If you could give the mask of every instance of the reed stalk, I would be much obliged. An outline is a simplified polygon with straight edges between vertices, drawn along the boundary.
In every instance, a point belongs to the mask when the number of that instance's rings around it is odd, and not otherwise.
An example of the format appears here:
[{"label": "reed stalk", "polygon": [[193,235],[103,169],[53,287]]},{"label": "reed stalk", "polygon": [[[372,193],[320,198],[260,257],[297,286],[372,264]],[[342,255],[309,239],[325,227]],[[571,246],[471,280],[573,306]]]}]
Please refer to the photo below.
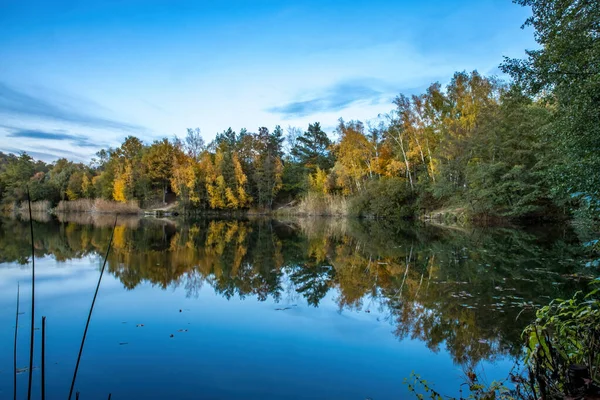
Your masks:
[{"label": "reed stalk", "polygon": [[19,316],[20,308],[19,310],[20,296],[20,285],[18,282],[17,298],[17,302],[15,323],[14,346],[13,362],[14,372],[14,394],[13,399],[16,400],[17,398],[17,352],[18,330]]},{"label": "reed stalk", "polygon": [[34,243],[33,222],[31,204],[31,200],[29,190],[27,187],[28,206],[29,212],[29,217],[31,240],[32,266],[32,289],[31,312],[31,322],[30,345],[30,350],[28,378],[28,392],[27,399],[31,400],[32,382],[33,363],[34,355],[34,341],[35,319],[35,257],[34,253],[35,249]]},{"label": "reed stalk", "polygon": [[[76,364],[71,385],[69,393],[68,399],[71,400],[74,388],[82,354],[91,318],[94,307],[98,293],[105,268],[107,263],[108,257],[112,244],[113,239],[118,217],[118,214],[115,219],[111,235],[100,274],[95,291],[89,312],[80,347]],[[79,392],[77,392],[76,396],[77,400],[79,396]]]},{"label": "reed stalk", "polygon": [[45,395],[45,359],[46,325],[46,318],[44,315],[42,318],[42,331],[41,354],[41,400],[45,400],[46,396]]}]

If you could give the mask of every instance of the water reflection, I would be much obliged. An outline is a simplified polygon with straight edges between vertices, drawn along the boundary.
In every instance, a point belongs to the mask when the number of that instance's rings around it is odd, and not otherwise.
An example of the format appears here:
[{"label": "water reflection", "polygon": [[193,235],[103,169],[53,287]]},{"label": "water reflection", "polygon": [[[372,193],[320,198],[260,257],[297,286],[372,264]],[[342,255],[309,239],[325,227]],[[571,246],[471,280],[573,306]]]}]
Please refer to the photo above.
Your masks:
[{"label": "water reflection", "polygon": [[[145,281],[162,288],[179,288],[191,297],[198,296],[203,286],[208,285],[225,298],[254,296],[261,301],[271,298],[277,301],[304,297],[310,306],[317,307],[333,288],[337,294],[336,302],[341,312],[348,310],[366,313],[376,310],[391,324],[393,333],[400,339],[410,338],[422,340],[434,353],[445,347],[456,363],[470,367],[482,360],[493,360],[499,356],[516,355],[521,351],[520,331],[532,317],[534,307],[558,296],[567,296],[584,286],[586,282],[578,260],[580,244],[572,232],[545,228],[536,232],[502,229],[455,230],[430,226],[390,226],[380,222],[349,220],[202,220],[190,222],[151,219],[121,218],[115,232],[112,252],[109,257],[108,270],[130,291]],[[94,254],[102,254],[107,247],[114,216],[64,215],[49,222],[34,221],[36,257],[50,255],[60,261],[82,258]],[[28,225],[20,220],[2,220],[0,227],[0,263],[10,262],[27,263],[29,250]]]}]

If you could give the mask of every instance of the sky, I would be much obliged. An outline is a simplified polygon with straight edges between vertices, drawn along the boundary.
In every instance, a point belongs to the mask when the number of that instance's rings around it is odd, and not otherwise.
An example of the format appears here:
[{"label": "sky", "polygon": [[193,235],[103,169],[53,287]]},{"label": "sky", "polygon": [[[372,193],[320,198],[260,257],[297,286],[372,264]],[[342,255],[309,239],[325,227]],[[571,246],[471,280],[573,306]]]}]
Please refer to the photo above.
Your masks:
[{"label": "sky", "polygon": [[130,134],[148,143],[164,137],[185,136],[187,128],[200,128],[207,143],[227,127],[257,131],[258,127],[295,126],[306,129],[309,123],[319,121],[326,132],[333,133],[338,119],[368,121],[392,110],[394,96],[420,92],[433,82],[448,83],[454,72],[478,70],[481,74],[502,76],[498,68],[504,57],[523,57],[526,49],[536,48],[532,30],[520,28],[531,11],[507,0],[473,0],[459,1],[431,0],[412,1],[402,0],[291,1],[283,0],[226,1],[90,0],[0,0],[0,151],[16,153],[25,151],[35,158],[50,161],[62,157],[87,163],[100,148],[117,147]]}]

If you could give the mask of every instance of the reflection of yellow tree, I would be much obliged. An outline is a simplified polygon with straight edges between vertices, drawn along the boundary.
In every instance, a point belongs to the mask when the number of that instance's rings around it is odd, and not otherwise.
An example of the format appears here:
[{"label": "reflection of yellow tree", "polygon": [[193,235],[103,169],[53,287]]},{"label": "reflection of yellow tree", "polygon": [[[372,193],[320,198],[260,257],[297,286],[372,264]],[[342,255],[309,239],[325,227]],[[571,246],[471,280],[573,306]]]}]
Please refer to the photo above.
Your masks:
[{"label": "reflection of yellow tree", "polygon": [[114,229],[113,245],[112,246],[117,249],[124,249],[125,247],[126,239],[125,235],[126,231],[125,230],[125,226],[121,225],[117,225]]},{"label": "reflection of yellow tree", "polygon": [[[109,258],[109,270],[129,289],[145,281],[163,288],[180,284],[191,294],[196,294],[204,282],[210,284],[216,292],[228,297],[254,295],[261,300],[271,297],[277,299],[286,291],[285,285],[305,297],[310,305],[317,306],[331,288],[337,289],[339,309],[365,310],[379,308],[393,324],[397,338],[412,338],[424,341],[435,352],[445,345],[458,363],[471,365],[483,359],[493,359],[495,355],[519,351],[519,335],[509,328],[522,308],[500,310],[493,305],[509,294],[496,290],[499,280],[492,275],[498,270],[481,267],[493,259],[498,264],[520,252],[525,254],[529,263],[536,250],[503,250],[507,241],[492,240],[489,244],[484,234],[467,239],[490,251],[475,251],[464,244],[465,232],[429,233],[422,238],[412,232],[396,231],[392,234],[378,223],[362,226],[363,222],[303,220],[297,230],[293,222],[279,231],[275,222],[258,220],[252,222],[235,220],[203,221],[190,225],[151,220],[128,220],[119,218]],[[98,218],[88,216],[72,220],[65,216],[54,224],[39,224],[40,235],[36,235],[36,256],[51,254],[59,261],[91,254],[103,254],[108,244],[114,218]],[[27,225],[19,221],[9,221],[0,226],[0,258],[26,262],[29,249]],[[546,285],[531,282],[532,276],[527,275],[528,280],[520,287],[513,281],[514,290],[510,294],[530,298],[532,292],[545,293]],[[528,273],[522,268],[509,270],[514,275]],[[525,240],[510,240],[519,247]],[[564,283],[569,291],[577,288]],[[513,258],[511,265],[518,265]]]}]

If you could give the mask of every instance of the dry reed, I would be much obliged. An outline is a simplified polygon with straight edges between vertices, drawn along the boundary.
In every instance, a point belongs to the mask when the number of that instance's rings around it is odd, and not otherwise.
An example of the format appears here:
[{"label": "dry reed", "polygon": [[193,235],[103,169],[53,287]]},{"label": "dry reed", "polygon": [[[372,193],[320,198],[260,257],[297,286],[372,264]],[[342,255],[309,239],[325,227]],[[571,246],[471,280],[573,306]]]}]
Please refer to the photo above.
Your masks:
[{"label": "dry reed", "polygon": [[349,208],[348,205],[348,201],[344,196],[324,195],[312,193],[308,193],[300,202],[297,207],[286,209],[278,210],[276,214],[285,215],[318,216],[347,216]]},{"label": "dry reed", "polygon": [[[51,202],[48,200],[41,200],[39,201],[31,202],[31,209],[32,213],[49,213],[51,209]],[[28,204],[27,200],[20,203],[18,209],[19,213],[24,214],[29,212]]]},{"label": "dry reed", "polygon": [[104,214],[137,214],[142,212],[137,201],[131,201],[124,203],[100,199],[77,199],[79,200],[65,201],[60,201],[55,210],[57,213],[78,212],[84,213],[84,212]]},{"label": "dry reed", "polygon": [[[56,213],[57,220],[62,223],[74,223],[80,225],[93,225],[96,227],[108,227],[113,225],[114,219],[112,215],[106,214],[98,214],[74,212],[68,213]],[[119,226],[125,226],[128,228],[135,229],[139,227],[141,219],[140,215],[133,215],[119,216]]]}]

